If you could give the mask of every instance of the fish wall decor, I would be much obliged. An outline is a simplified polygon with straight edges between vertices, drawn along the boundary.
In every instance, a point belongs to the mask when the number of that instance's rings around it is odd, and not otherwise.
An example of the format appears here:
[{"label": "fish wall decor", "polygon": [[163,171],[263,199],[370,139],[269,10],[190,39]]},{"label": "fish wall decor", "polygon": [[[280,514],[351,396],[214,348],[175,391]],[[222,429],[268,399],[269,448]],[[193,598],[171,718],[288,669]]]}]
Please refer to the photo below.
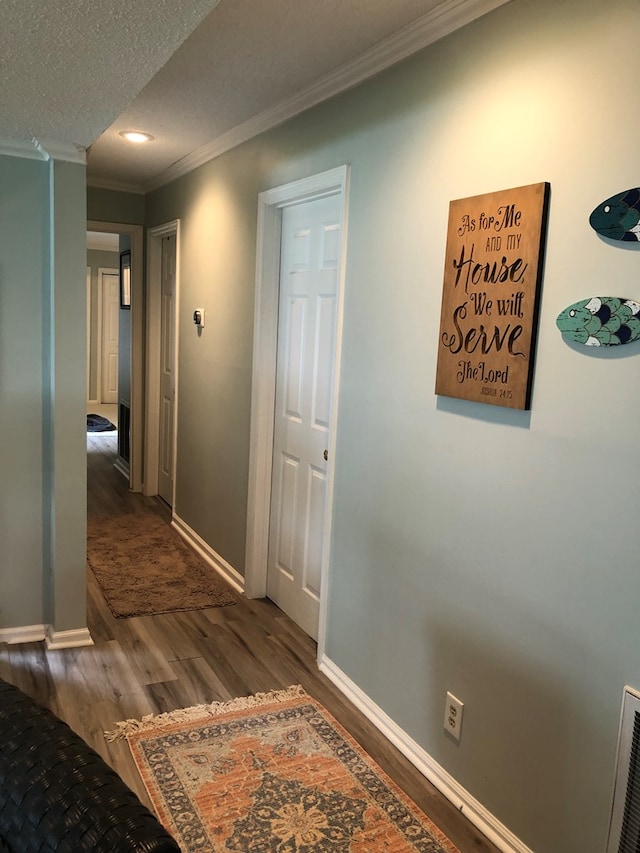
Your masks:
[{"label": "fish wall decor", "polygon": [[602,236],[615,240],[625,242],[640,242],[640,188],[632,188],[611,197],[603,202],[594,209],[590,215],[589,222],[593,229]]},{"label": "fish wall decor", "polygon": [[565,337],[583,345],[597,347],[625,344],[640,339],[640,302],[616,297],[593,297],[569,305],[557,316],[556,325]]}]

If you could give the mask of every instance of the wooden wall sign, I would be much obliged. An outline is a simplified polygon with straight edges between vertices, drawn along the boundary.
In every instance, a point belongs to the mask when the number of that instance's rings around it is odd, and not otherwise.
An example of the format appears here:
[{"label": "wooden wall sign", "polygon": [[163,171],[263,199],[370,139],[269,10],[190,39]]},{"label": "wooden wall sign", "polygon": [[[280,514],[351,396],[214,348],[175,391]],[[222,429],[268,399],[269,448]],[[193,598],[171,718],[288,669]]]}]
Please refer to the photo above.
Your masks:
[{"label": "wooden wall sign", "polygon": [[521,187],[450,202],[435,392],[442,395],[518,409],[529,409],[530,402],[545,233],[549,192],[548,182]]}]

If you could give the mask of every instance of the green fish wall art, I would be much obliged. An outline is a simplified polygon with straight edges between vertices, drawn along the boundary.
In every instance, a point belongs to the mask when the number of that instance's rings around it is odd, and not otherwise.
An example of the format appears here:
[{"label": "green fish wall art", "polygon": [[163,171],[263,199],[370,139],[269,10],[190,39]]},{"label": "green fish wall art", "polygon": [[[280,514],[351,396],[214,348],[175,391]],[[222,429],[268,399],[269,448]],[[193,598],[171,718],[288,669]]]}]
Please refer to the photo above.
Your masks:
[{"label": "green fish wall art", "polygon": [[[555,323],[565,338],[589,347],[604,347],[626,344],[640,339],[640,302],[620,297],[590,297],[571,304],[558,315]],[[594,209],[589,218],[590,225],[599,235],[619,242],[640,243],[640,188],[632,188],[608,198]]]},{"label": "green fish wall art", "polygon": [[640,242],[640,188],[632,188],[611,197],[600,204],[592,211],[589,220],[591,226],[599,234],[610,239],[623,242]]},{"label": "green fish wall art", "polygon": [[594,297],[572,303],[557,316],[556,325],[566,338],[581,344],[594,347],[621,345],[640,339],[640,302],[616,297]]}]

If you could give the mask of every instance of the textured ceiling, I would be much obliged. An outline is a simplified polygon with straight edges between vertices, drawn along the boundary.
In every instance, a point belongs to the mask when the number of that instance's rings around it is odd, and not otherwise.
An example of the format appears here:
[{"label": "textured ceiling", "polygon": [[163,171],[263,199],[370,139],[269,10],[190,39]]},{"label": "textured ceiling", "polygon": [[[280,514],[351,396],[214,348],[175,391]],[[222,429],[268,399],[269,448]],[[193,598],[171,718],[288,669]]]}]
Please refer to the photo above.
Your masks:
[{"label": "textured ceiling", "polygon": [[121,181],[143,185],[163,169],[224,133],[296,93],[427,12],[442,0],[254,0],[223,0],[93,147],[89,167],[92,180],[109,179],[114,161],[121,159],[124,143],[117,133],[128,128],[142,128],[154,136],[157,142],[131,150],[128,161],[119,171]]},{"label": "textured ceiling", "polygon": [[2,0],[0,7],[0,135],[11,140],[52,139],[87,147],[112,123],[216,4],[216,0],[57,0]]},{"label": "textured ceiling", "polygon": [[[0,136],[12,140],[69,143],[88,150],[87,171],[88,184],[146,191],[269,125],[333,94],[509,0],[134,0],[0,0]],[[129,129],[144,130],[156,138],[141,147],[123,141],[118,132]]]}]

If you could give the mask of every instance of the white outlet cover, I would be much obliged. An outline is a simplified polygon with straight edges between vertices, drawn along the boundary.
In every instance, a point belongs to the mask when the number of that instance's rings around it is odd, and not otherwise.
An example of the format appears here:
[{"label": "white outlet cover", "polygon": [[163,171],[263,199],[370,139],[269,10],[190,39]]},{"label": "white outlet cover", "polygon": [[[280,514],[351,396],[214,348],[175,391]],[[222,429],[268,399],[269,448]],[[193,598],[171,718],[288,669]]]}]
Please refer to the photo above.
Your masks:
[{"label": "white outlet cover", "polygon": [[445,732],[459,742],[461,737],[461,732],[463,715],[464,703],[448,691],[446,697],[444,719],[444,726]]}]

